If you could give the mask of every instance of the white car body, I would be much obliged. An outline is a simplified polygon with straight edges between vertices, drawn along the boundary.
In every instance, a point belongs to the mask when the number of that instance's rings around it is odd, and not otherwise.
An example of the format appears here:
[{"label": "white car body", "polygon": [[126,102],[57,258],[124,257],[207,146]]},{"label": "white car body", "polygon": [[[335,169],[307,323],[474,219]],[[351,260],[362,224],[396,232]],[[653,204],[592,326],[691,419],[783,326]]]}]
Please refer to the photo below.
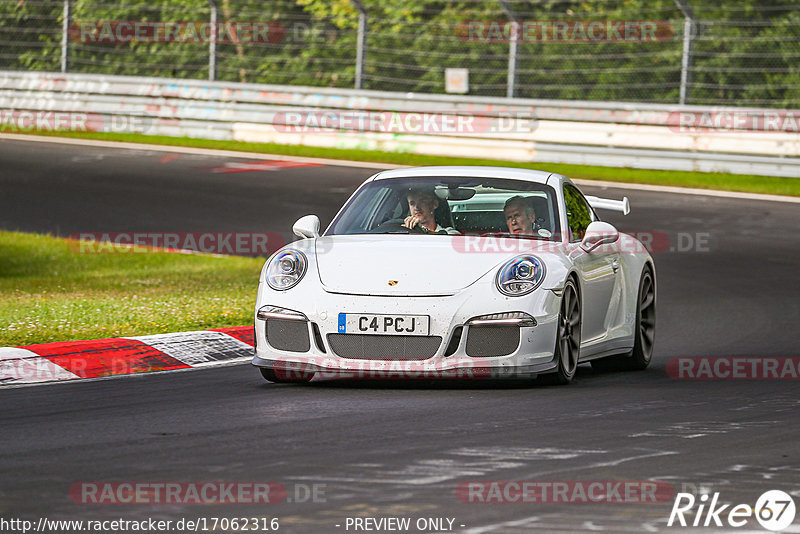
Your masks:
[{"label": "white car body", "polygon": [[[578,287],[580,320],[578,363],[634,350],[641,275],[648,268],[655,284],[654,262],[639,240],[620,232],[614,241],[589,252],[584,241],[571,242],[563,187],[572,183],[567,177],[547,172],[491,167],[423,167],[379,172],[361,185],[394,178],[439,177],[499,178],[551,185],[559,212],[560,242],[461,235],[396,235],[392,234],[314,235],[311,230],[294,227],[297,234],[312,235],[283,247],[304,253],[309,265],[297,285],[286,290],[275,290],[265,281],[270,258],[261,273],[255,310],[256,354],[252,364],[265,370],[279,370],[361,377],[467,376],[530,377],[559,370],[556,345],[562,297],[568,278]],[[423,356],[416,357],[406,345],[378,339],[392,334],[340,334],[340,313],[430,317],[428,337],[442,339],[430,341]],[[508,296],[497,290],[498,269],[511,258],[531,252],[545,264],[544,279],[536,289],[524,296]],[[508,326],[499,319],[469,325],[470,319],[508,312],[523,312],[535,318],[535,325]],[[494,326],[492,333],[506,335],[518,328],[519,342],[498,340],[497,345],[517,346],[506,355],[492,355],[492,338],[473,329]],[[404,347],[402,355],[380,354],[353,357],[360,349],[347,348],[346,358],[338,354],[352,339],[360,347]],[[274,320],[290,325],[279,345],[293,345],[285,351],[267,339],[267,322]],[[628,212],[627,199],[622,202],[588,197],[590,206]],[[467,351],[471,329],[476,340]],[[307,339],[294,345],[292,339],[307,335]],[[272,316],[262,310],[278,310]],[[359,340],[340,336],[362,336]]]}]

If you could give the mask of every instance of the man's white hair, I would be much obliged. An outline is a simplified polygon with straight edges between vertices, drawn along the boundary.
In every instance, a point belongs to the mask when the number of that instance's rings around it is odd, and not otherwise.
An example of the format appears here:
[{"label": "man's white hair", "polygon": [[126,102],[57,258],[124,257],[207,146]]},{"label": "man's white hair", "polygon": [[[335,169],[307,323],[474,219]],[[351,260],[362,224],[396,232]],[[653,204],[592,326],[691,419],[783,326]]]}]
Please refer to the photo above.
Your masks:
[{"label": "man's white hair", "polygon": [[518,204],[523,207],[527,215],[532,218],[536,217],[535,209],[533,205],[528,198],[520,195],[516,195],[506,200],[504,207],[504,211],[513,204]]}]

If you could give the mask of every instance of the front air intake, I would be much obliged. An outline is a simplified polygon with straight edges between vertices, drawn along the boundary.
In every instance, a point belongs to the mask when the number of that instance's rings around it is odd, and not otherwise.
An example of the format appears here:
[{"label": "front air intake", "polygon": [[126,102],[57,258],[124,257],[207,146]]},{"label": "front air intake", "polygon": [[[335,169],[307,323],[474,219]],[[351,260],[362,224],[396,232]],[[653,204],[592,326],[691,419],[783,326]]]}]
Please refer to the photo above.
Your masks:
[{"label": "front air intake", "polygon": [[516,351],[520,343],[520,328],[517,326],[469,326],[467,333],[466,352],[469,357],[492,357],[505,356],[511,354]]},{"label": "front air intake", "polygon": [[268,344],[278,350],[294,352],[308,352],[310,349],[310,341],[308,329],[308,323],[305,321],[274,319],[268,319],[266,322],[266,336]]},{"label": "front air intake", "polygon": [[328,334],[327,338],[332,351],[340,357],[348,359],[379,360],[425,360],[433,357],[441,344],[442,340],[441,336],[412,336],[390,335],[338,334]]}]

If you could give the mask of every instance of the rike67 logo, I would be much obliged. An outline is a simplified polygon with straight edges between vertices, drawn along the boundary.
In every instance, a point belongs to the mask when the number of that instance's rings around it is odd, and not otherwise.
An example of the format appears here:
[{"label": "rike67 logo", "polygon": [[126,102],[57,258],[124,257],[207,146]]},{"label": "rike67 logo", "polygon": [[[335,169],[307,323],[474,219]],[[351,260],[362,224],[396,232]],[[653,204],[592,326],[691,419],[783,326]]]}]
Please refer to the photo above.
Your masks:
[{"label": "rike67 logo", "polygon": [[[715,491],[709,502],[709,495],[705,494],[696,499],[692,493],[678,493],[671,511],[667,526],[679,526],[707,527],[712,526],[737,528],[745,526],[754,517],[763,528],[773,531],[782,531],[794,522],[796,510],[795,504],[791,496],[782,490],[770,490],[762,494],[757,500],[754,507],[749,504],[719,504],[719,493]],[[694,520],[690,521],[693,514]]]}]

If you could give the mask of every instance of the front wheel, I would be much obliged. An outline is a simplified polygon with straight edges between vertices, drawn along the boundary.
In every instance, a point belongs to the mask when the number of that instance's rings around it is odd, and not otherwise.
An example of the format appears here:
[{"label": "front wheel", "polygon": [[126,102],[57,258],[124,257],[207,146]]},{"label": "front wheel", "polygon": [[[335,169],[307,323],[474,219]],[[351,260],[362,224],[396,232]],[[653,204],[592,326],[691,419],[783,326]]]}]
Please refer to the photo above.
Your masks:
[{"label": "front wheel", "polygon": [[581,301],[575,284],[571,279],[566,282],[559,315],[556,341],[554,354],[557,362],[557,372],[540,376],[545,383],[568,384],[574,379],[579,359],[581,338]]},{"label": "front wheel", "polygon": [[270,382],[277,383],[305,383],[310,381],[314,377],[315,373],[313,372],[288,370],[284,369],[278,372],[274,369],[270,368],[259,368],[263,378]]}]

